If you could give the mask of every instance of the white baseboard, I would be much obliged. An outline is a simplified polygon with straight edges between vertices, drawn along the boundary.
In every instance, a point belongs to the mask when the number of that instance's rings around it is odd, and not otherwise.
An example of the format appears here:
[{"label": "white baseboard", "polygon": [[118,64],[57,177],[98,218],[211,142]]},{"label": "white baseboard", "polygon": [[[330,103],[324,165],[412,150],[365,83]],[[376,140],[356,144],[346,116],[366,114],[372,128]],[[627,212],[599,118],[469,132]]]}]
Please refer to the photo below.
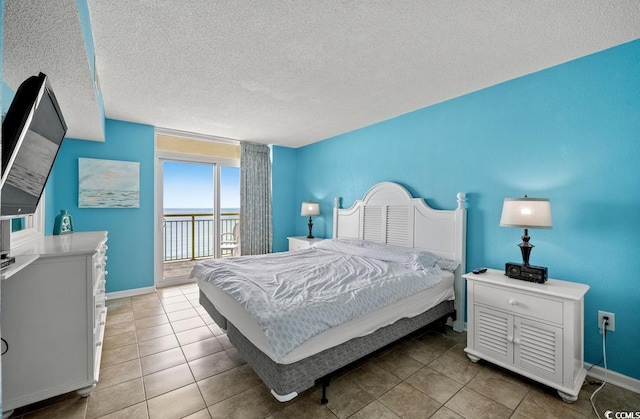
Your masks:
[{"label": "white baseboard", "polygon": [[609,370],[605,370],[604,368],[587,363],[585,363],[585,368],[590,369],[587,375],[593,377],[599,380],[605,380],[605,374],[607,382],[617,386],[634,392],[640,394],[640,380]]},{"label": "white baseboard", "polygon": [[138,288],[129,290],[113,292],[107,293],[106,296],[108,300],[128,297],[145,294],[151,293],[155,292],[155,287],[146,287],[142,288]]}]

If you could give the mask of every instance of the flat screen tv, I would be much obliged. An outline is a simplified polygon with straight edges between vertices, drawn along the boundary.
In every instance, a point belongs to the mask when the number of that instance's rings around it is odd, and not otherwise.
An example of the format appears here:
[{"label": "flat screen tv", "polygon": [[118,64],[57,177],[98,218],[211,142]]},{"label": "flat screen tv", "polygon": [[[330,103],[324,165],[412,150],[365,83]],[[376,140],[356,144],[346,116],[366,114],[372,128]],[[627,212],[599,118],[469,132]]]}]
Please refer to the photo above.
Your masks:
[{"label": "flat screen tv", "polygon": [[30,77],[22,83],[18,89],[2,124],[2,169],[0,199],[0,218],[7,218],[34,213],[38,204],[67,129],[66,124],[46,74],[40,73],[39,75]]}]

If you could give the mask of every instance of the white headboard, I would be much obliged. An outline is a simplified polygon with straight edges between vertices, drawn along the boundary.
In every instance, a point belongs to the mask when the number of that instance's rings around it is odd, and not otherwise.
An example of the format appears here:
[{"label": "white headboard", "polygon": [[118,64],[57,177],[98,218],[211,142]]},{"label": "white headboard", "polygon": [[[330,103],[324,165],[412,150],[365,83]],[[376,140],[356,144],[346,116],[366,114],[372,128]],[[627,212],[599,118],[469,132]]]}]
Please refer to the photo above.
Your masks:
[{"label": "white headboard", "polygon": [[339,209],[340,198],[336,198],[336,205],[334,209],[333,238],[353,238],[426,250],[445,258],[457,261],[461,265],[456,272],[455,285],[457,319],[453,323],[454,330],[461,332],[464,328],[464,318],[465,302],[464,281],[460,276],[465,273],[466,249],[466,223],[465,194],[461,192],[457,194],[457,208],[453,210],[437,210],[432,208],[421,198],[413,198],[403,186],[392,182],[381,182],[369,189],[362,200],[356,200],[349,209]]}]

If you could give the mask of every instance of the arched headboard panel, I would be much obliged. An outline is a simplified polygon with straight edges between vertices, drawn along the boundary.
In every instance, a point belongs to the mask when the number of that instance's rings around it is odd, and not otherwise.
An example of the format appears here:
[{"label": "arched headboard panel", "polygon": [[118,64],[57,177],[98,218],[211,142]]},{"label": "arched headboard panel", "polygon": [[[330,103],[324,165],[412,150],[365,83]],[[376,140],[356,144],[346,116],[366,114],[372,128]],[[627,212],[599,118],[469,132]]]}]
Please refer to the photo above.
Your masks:
[{"label": "arched headboard panel", "polygon": [[421,198],[415,198],[402,186],[393,182],[381,182],[370,188],[361,200],[356,200],[350,208],[344,209],[338,208],[339,199],[335,200],[333,231],[333,238],[353,238],[414,248],[429,251],[441,257],[453,260],[459,263],[455,283],[457,320],[454,321],[454,330],[464,331],[464,320],[465,300],[464,283],[461,277],[466,268],[466,221],[465,194],[461,192],[457,194],[457,208],[453,210],[437,210],[432,208]]}]

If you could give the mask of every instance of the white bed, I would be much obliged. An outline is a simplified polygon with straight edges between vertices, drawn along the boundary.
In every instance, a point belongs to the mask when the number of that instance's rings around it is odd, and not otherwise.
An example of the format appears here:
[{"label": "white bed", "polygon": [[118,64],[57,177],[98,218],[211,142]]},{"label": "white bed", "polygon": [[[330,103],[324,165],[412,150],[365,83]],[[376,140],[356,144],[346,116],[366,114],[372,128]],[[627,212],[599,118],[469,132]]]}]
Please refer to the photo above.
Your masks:
[{"label": "white bed", "polygon": [[466,214],[464,193],[457,194],[457,209],[449,211],[432,209],[421,198],[412,198],[406,189],[396,183],[384,182],[372,187],[362,200],[357,200],[350,209],[334,208],[334,237],[369,241],[428,251],[442,258],[457,261],[458,267],[453,274],[443,270],[443,279],[435,286],[316,335],[281,357],[276,356],[258,322],[238,301],[203,278],[198,278],[201,303],[219,325],[226,330],[230,340],[280,401],[290,400],[320,379],[326,380],[332,372],[436,320],[452,316],[454,330],[461,332],[464,326],[464,289],[461,274],[465,272]]}]

